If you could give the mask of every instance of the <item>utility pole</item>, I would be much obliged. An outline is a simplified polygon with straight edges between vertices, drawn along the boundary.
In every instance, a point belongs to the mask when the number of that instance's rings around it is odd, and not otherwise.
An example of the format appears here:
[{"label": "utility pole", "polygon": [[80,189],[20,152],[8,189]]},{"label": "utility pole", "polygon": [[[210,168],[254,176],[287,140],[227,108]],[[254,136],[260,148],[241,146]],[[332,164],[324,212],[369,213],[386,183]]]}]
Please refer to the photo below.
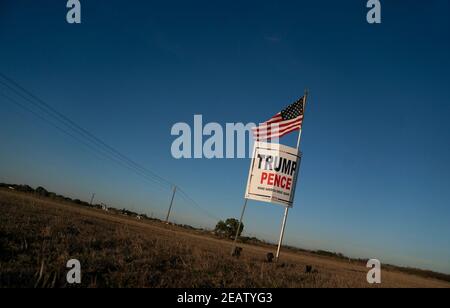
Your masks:
[{"label": "utility pole", "polygon": [[90,201],[90,206],[92,206],[94,200],[95,194],[96,193],[93,193]]},{"label": "utility pole", "polygon": [[175,185],[173,188],[173,192],[169,208],[166,219],[166,224],[170,223],[169,222],[169,219],[173,204],[177,188]]}]

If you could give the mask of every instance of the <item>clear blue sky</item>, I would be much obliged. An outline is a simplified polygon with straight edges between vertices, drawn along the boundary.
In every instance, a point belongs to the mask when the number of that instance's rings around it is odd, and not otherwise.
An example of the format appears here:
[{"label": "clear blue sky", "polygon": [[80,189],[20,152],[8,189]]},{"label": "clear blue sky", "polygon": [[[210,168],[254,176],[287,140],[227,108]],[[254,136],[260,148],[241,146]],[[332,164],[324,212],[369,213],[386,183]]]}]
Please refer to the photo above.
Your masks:
[{"label": "clear blue sky", "polygon": [[[194,114],[203,114],[204,120],[222,123],[263,121],[302,95],[305,87],[310,89],[302,143],[304,155],[295,206],[288,219],[286,243],[306,248],[338,251],[352,256],[378,258],[383,262],[427,268],[450,273],[450,131],[448,123],[450,116],[450,4],[447,0],[415,1],[382,1],[382,25],[367,25],[365,1],[131,1],[82,1],[82,25],[70,25],[65,22],[66,1],[43,1],[1,0],[0,5],[0,71],[9,76],[106,142],[153,171],[178,184],[215,217],[236,217],[240,215],[249,164],[249,160],[174,160],[170,153],[172,124],[180,121],[192,123]],[[125,169],[98,156],[82,145],[0,96],[0,181],[41,185],[53,191],[86,200],[95,192],[97,200],[163,217],[169,201],[170,191],[160,189]],[[245,220],[247,233],[273,241],[277,240],[283,212],[281,207],[251,202]],[[175,221],[211,227],[216,221],[180,198],[175,201]],[[289,136],[282,143],[293,144],[295,136]]]}]

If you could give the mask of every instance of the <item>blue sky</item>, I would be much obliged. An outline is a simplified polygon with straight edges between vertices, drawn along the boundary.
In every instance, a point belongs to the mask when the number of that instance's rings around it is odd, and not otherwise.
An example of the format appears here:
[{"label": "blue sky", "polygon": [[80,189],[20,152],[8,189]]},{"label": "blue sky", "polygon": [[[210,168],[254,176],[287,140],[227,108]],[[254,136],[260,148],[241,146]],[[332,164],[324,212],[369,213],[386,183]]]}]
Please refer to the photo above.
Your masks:
[{"label": "blue sky", "polygon": [[[382,25],[369,25],[365,19],[367,11],[364,1],[161,1],[82,1],[82,25],[70,25],[65,22],[66,1],[23,1],[1,0],[0,5],[0,70],[80,125],[142,165],[182,187],[208,214],[181,198],[175,200],[174,221],[212,227],[216,218],[238,217],[241,209],[249,164],[249,160],[174,160],[170,154],[172,125],[178,122],[193,123],[193,114],[202,114],[205,122],[262,122],[302,95],[305,87],[310,89],[302,142],[304,156],[294,209],[289,212],[285,243],[306,248],[338,251],[352,256],[377,258],[384,262],[427,268],[450,273],[450,151],[448,119],[450,115],[450,31],[450,2],[443,0],[422,2],[382,1]],[[91,150],[0,96],[0,181],[42,185],[54,191],[86,200],[95,192],[97,200],[163,217],[170,199],[170,192],[95,154]],[[245,218],[246,233],[276,242],[283,213],[281,207],[251,202]],[[293,146],[296,136],[288,136],[281,142]],[[0,93],[7,91],[0,84]]]}]

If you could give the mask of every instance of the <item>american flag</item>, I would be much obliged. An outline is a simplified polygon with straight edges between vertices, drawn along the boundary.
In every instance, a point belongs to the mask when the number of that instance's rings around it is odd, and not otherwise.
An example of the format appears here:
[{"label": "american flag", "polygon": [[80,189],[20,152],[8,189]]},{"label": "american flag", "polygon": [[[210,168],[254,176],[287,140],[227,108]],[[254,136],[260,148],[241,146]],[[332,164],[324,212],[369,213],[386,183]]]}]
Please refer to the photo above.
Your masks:
[{"label": "american flag", "polygon": [[257,127],[253,128],[253,133],[255,140],[259,141],[272,139],[275,138],[280,138],[294,131],[300,130],[303,122],[304,112],[304,96],[297,101],[275,115],[270,119]]}]

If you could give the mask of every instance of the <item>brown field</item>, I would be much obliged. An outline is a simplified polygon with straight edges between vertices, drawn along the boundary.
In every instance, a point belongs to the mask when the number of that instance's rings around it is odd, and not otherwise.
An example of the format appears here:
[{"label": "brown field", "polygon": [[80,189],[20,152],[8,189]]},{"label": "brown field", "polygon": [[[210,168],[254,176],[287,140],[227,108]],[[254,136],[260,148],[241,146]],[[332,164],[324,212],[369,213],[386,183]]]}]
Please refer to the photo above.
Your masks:
[{"label": "brown field", "polygon": [[[80,260],[82,268],[82,287],[221,287],[372,287],[366,281],[367,270],[363,264],[302,252],[284,251],[281,261],[277,264],[265,262],[265,254],[274,247],[239,244],[244,249],[240,259],[230,257],[231,242],[218,239],[212,236],[149,220],[139,221],[133,218],[78,206],[70,203],[58,202],[0,189],[0,287],[66,287],[66,261],[74,258]],[[381,287],[450,287],[450,283],[431,278],[427,278],[401,272],[390,267],[383,270]],[[305,273],[305,265],[312,265],[318,273]]]}]

